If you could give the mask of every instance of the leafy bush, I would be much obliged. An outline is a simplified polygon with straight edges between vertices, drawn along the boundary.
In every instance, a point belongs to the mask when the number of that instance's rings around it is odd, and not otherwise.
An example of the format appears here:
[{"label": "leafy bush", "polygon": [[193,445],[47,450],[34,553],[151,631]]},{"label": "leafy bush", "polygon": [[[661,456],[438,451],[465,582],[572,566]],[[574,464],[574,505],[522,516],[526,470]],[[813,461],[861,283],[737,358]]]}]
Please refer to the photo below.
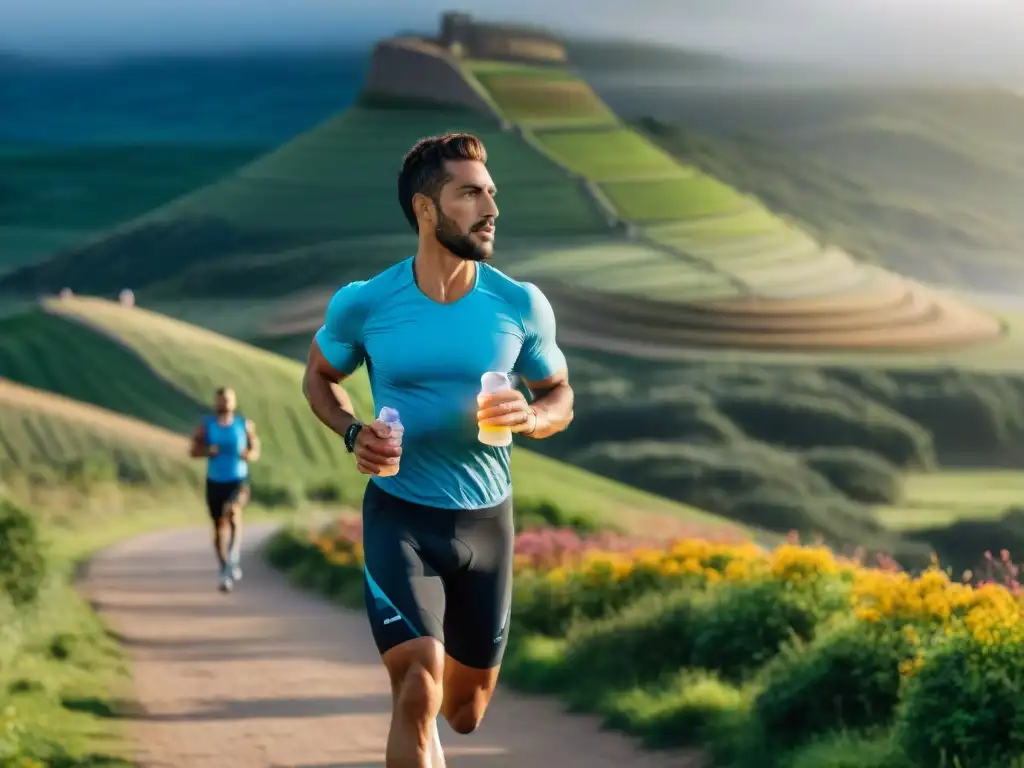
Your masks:
[{"label": "leafy bush", "polygon": [[614,727],[641,738],[645,746],[666,748],[690,746],[702,746],[735,731],[746,715],[749,698],[744,690],[724,682],[712,673],[696,670],[682,670],[653,686],[628,690],[607,699],[599,707],[607,725]]},{"label": "leafy bush", "polygon": [[898,701],[901,683],[900,665],[914,656],[914,646],[906,633],[890,626],[868,623],[850,618],[830,627],[810,643],[785,650],[765,670],[763,688],[754,701],[752,713],[764,744],[771,751],[808,742],[818,735],[841,729],[859,730],[889,724]]},{"label": "leafy bush", "polygon": [[694,621],[702,596],[691,588],[682,588],[663,594],[649,594],[626,608],[622,612],[599,621],[579,624],[569,632],[563,665],[565,678],[577,681],[576,696],[587,697],[597,695],[592,689],[623,689],[652,682],[666,672],[689,665],[694,649]]},{"label": "leafy bush", "polygon": [[879,454],[900,468],[924,468],[934,466],[935,458],[930,436],[921,426],[893,411],[865,398],[855,406],[825,395],[807,394],[784,394],[749,388],[726,391],[716,400],[719,410],[737,424],[752,438],[792,449],[808,449],[818,447],[857,447]]},{"label": "leafy bush", "polygon": [[270,508],[278,507],[290,509],[296,509],[301,507],[306,498],[304,490],[301,485],[296,482],[284,482],[269,478],[262,477],[254,479],[251,485],[251,500],[256,504]]},{"label": "leafy bush", "polygon": [[747,583],[725,585],[713,591],[694,617],[689,631],[694,635],[692,666],[717,672],[730,682],[740,682],[759,669],[791,641],[805,641],[811,638],[820,620],[838,608],[842,601],[823,600],[817,590],[803,589],[790,582],[772,579]]},{"label": "leafy bush", "polygon": [[1024,760],[1024,634],[1016,630],[1002,639],[991,625],[986,632],[957,633],[950,641],[931,652],[918,672],[908,683],[897,725],[898,741],[907,755],[921,766],[960,765],[975,768],[1002,768]]},{"label": "leafy bush", "polygon": [[46,575],[46,562],[35,518],[8,498],[0,495],[0,594],[5,595],[17,606],[33,602],[39,593]]},{"label": "leafy bush", "polygon": [[902,482],[898,469],[878,455],[856,448],[814,448],[803,453],[803,459],[809,467],[826,478],[837,490],[853,500],[867,504],[892,504],[899,498]]},{"label": "leafy bush", "polygon": [[531,528],[547,527],[568,528],[581,533],[589,533],[596,532],[602,528],[585,514],[567,512],[553,502],[544,499],[520,498],[515,499],[515,525],[517,532]]}]

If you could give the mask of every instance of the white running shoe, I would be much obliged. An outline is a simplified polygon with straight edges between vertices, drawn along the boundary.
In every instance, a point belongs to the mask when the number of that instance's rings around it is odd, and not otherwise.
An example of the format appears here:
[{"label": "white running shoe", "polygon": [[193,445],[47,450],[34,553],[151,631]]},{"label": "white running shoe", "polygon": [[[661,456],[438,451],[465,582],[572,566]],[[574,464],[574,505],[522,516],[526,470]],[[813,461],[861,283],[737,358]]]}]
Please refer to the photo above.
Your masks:
[{"label": "white running shoe", "polygon": [[219,586],[219,590],[226,593],[231,591],[233,587],[233,580],[230,566],[225,566],[222,571]]}]

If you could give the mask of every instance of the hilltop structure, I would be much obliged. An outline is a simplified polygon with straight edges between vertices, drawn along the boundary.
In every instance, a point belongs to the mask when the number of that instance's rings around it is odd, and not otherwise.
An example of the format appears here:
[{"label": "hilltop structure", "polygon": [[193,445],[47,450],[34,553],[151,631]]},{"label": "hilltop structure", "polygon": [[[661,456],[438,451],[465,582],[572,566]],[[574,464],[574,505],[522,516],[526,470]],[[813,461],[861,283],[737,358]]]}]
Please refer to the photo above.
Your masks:
[{"label": "hilltop structure", "polygon": [[433,37],[406,35],[380,41],[375,47],[364,87],[364,95],[373,98],[426,102],[469,109],[490,116],[494,114],[493,107],[482,94],[469,83],[460,67],[460,62],[468,60],[500,61],[536,65],[567,65],[568,55],[562,40],[542,30],[520,25],[507,25],[477,22],[467,13],[449,12],[442,15],[439,34]]},{"label": "hilltop structure", "polygon": [[562,41],[543,30],[525,26],[475,22],[468,13],[449,12],[442,15],[440,36],[434,40],[458,58],[465,58],[561,64],[567,63],[568,56]]}]

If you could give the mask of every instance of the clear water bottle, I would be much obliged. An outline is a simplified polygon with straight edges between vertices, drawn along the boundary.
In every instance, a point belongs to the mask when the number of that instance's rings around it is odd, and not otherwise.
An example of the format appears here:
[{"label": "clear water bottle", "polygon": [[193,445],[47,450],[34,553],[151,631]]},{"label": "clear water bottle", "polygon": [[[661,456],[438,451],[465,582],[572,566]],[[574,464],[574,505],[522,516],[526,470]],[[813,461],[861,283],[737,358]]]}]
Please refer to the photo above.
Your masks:
[{"label": "clear water bottle", "polygon": [[[486,445],[496,447],[504,447],[512,444],[512,433],[510,428],[479,425],[478,438],[480,442]],[[499,372],[487,372],[481,378],[481,394],[494,394],[512,389],[512,384],[507,374]]]},{"label": "clear water bottle", "polygon": [[[388,407],[382,407],[378,417],[379,420],[391,428],[391,435],[390,440],[400,447],[401,445],[404,432],[404,427],[401,423],[399,413],[396,409]],[[388,477],[397,474],[399,470],[399,464],[385,466],[381,469],[379,475],[381,477]]]}]

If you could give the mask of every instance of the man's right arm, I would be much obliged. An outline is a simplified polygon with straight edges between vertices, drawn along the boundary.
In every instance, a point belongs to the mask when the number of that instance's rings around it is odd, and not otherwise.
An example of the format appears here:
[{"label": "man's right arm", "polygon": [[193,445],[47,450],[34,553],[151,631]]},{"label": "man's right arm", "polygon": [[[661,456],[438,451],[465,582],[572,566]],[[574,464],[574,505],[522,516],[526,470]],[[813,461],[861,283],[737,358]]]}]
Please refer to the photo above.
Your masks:
[{"label": "man's right arm", "polygon": [[337,371],[326,358],[315,337],[309,351],[303,382],[303,392],[311,409],[320,421],[340,436],[344,437],[345,433],[356,419],[351,398],[340,384],[347,376]]},{"label": "man's right arm", "polygon": [[[351,399],[340,384],[364,362],[365,356],[362,339],[362,326],[367,309],[360,304],[358,290],[362,283],[353,283],[338,291],[329,304],[323,326],[317,332],[311,344],[303,380],[303,392],[311,409],[320,421],[343,438],[351,425],[357,421]],[[390,427],[376,420],[360,430],[353,446],[357,467],[362,474],[377,475],[384,466],[396,464],[401,456],[401,448],[389,443]]]},{"label": "man's right arm", "polygon": [[324,323],[315,335],[310,347],[302,386],[304,395],[317,418],[329,428],[342,437],[356,419],[351,399],[339,384],[365,361],[362,340],[362,326],[366,311],[359,305],[359,289],[364,283],[352,283],[337,291],[327,307]]},{"label": "man's right arm", "polygon": [[206,431],[203,425],[199,425],[194,431],[190,445],[190,457],[197,458],[208,457],[210,454],[206,439]]}]

